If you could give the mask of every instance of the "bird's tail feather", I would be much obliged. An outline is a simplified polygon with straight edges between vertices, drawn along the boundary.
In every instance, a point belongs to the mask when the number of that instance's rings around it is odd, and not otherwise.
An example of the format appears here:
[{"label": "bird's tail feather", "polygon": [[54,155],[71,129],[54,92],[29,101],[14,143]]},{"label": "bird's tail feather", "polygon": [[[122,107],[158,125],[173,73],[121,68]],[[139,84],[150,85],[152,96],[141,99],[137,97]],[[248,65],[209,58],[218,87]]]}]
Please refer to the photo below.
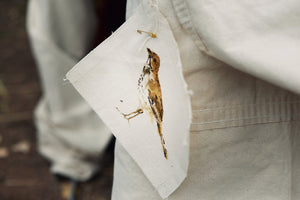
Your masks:
[{"label": "bird's tail feather", "polygon": [[168,155],[167,150],[165,146],[165,140],[164,140],[161,128],[161,123],[157,122],[158,132],[160,137],[163,150],[164,156],[167,160],[168,159]]}]

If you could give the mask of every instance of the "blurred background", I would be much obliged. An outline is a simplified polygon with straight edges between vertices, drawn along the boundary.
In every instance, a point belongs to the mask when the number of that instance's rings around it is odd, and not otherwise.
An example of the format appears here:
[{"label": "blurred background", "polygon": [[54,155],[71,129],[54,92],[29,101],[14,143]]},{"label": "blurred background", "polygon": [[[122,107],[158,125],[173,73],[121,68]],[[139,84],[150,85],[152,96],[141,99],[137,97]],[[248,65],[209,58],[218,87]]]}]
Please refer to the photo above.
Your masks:
[{"label": "blurred background", "polygon": [[[0,200],[42,200],[51,199],[60,200],[66,199],[68,188],[67,181],[52,175],[49,171],[49,163],[36,152],[36,140],[35,129],[32,117],[34,109],[41,95],[41,89],[37,69],[31,51],[25,27],[26,17],[27,0],[0,0],[0,111]],[[107,149],[103,158],[99,163],[103,169],[91,180],[85,183],[79,185],[78,195],[80,199],[91,200],[89,199],[105,200],[110,199],[112,182],[113,166],[113,142]],[[99,29],[95,46],[96,46],[106,38],[124,22],[125,18],[125,0],[95,0],[95,6],[98,14],[99,22]]]}]

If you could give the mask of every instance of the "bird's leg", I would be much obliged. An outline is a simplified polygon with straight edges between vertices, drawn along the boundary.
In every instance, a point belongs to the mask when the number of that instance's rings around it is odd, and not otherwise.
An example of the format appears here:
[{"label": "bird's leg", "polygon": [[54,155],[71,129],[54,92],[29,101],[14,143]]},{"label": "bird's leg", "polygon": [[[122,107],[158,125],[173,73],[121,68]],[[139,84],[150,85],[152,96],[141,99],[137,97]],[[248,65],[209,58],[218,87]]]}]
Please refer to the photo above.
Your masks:
[{"label": "bird's leg", "polygon": [[126,119],[129,121],[131,119],[143,113],[143,109],[139,108],[135,111],[127,114],[121,112],[117,106],[116,108],[124,117]]},{"label": "bird's leg", "polygon": [[140,108],[135,111],[127,114],[122,113],[122,114],[124,117],[125,118],[128,120],[129,120],[137,116],[138,116],[138,115],[143,113],[143,110]]}]

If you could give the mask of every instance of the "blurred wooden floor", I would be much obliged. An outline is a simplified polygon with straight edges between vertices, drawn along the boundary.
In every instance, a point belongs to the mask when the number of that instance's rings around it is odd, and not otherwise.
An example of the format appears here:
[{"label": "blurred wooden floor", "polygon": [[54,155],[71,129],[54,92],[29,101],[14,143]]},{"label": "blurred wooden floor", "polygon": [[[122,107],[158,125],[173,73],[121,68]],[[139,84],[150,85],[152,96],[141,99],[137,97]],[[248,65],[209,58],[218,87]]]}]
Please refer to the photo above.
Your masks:
[{"label": "blurred wooden floor", "polygon": [[[35,129],[32,118],[32,112],[41,94],[41,91],[34,61],[31,54],[25,28],[25,24],[26,0],[1,0],[0,3],[0,100],[0,200],[62,200],[62,191],[65,183],[59,180],[49,173],[49,163],[38,154],[36,150],[36,146]],[[112,147],[107,152],[101,163],[103,168],[99,174],[92,180],[80,185],[80,199],[89,200],[110,200],[113,168],[113,160]]]}]

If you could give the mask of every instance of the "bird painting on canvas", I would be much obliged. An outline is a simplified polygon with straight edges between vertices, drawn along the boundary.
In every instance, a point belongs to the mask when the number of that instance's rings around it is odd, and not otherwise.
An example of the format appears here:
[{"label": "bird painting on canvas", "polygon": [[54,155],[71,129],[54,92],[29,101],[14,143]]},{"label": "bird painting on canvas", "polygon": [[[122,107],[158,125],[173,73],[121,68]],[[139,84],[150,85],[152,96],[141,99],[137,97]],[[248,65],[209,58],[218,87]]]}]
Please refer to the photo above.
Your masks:
[{"label": "bird painting on canvas", "polygon": [[148,58],[146,63],[138,80],[138,87],[139,105],[138,109],[133,112],[126,114],[121,112],[125,119],[129,120],[147,111],[156,124],[158,133],[160,137],[162,147],[165,159],[168,159],[168,155],[167,150],[165,146],[165,141],[163,137],[162,129],[163,115],[164,111],[163,108],[162,95],[160,83],[158,74],[160,66],[160,59],[158,55],[154,52],[151,49],[147,48]]}]

